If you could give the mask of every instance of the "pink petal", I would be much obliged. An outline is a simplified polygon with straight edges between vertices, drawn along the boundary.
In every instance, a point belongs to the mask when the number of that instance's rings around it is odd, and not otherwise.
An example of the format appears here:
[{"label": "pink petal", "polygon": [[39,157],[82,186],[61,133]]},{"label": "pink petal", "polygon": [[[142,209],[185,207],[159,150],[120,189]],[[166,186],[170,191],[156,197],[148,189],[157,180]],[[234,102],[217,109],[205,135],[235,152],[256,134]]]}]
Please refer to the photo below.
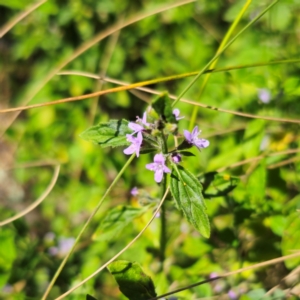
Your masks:
[{"label": "pink petal", "polygon": [[127,155],[133,154],[135,151],[135,147],[133,144],[131,145],[127,148],[123,150],[123,153]]},{"label": "pink petal", "polygon": [[163,171],[164,170],[160,169],[156,171],[155,174],[155,181],[158,183],[162,181],[163,175]]},{"label": "pink petal", "polygon": [[164,154],[156,154],[154,157],[154,162],[160,164],[164,164],[165,160],[164,156],[162,155]]},{"label": "pink petal", "polygon": [[157,167],[157,164],[155,163],[150,163],[145,165],[147,166],[146,167],[148,170],[155,171]]}]

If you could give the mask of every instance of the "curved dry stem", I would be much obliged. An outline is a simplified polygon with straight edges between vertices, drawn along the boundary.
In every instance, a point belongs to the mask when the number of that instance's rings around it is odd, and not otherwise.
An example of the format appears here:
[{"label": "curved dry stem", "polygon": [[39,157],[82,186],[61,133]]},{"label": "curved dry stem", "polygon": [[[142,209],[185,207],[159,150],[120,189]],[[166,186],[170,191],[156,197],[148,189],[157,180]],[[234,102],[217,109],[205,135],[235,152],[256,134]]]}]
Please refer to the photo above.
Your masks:
[{"label": "curved dry stem", "polygon": [[220,275],[217,277],[202,281],[188,286],[183,288],[178,289],[174,291],[149,299],[150,300],[155,300],[160,299],[164,297],[169,296],[174,294],[194,287],[213,281],[223,278],[229,277],[229,276],[238,274],[246,271],[255,269],[278,263],[290,259],[300,256],[300,251],[297,252],[289,255],[288,255],[274,259],[273,259],[247,267]]},{"label": "curved dry stem", "polygon": [[[195,101],[190,100],[183,98],[179,101],[190,104],[204,108],[213,110],[221,112],[229,113],[235,115],[248,118],[260,119],[272,121],[283,122],[287,122],[300,124],[300,120],[294,119],[279,118],[264,116],[259,116],[251,114],[234,111],[215,107],[195,102]],[[146,88],[136,87],[136,89],[153,94],[160,95],[162,92],[154,90],[155,89]],[[127,83],[116,80],[113,80],[109,78],[103,78],[103,80],[114,83],[118,84],[122,84],[123,86],[127,86]],[[175,95],[169,94],[170,99],[175,99],[178,97]]]},{"label": "curved dry stem", "polygon": [[45,198],[46,198],[53,188],[54,187],[58,177],[60,169],[60,165],[56,165],[54,169],[54,172],[50,183],[42,195],[33,203],[24,210],[19,213],[16,215],[1,222],[0,221],[0,226],[3,226],[8,224],[24,216],[30,212],[40,204],[42,203]]},{"label": "curved dry stem", "polygon": [[283,282],[288,281],[289,278],[293,277],[298,273],[299,275],[300,271],[300,266],[296,268],[286,276],[280,280],[280,283],[275,286],[268,291],[265,295],[266,296],[271,295],[276,289],[280,287],[280,286]]},{"label": "curved dry stem", "polygon": [[14,17],[5,24],[4,24],[0,30],[0,39],[19,22],[28,15],[36,9],[47,1],[48,0],[42,0],[34,4],[29,7],[24,11],[21,12]]},{"label": "curved dry stem", "polygon": [[[241,112],[224,109],[199,103],[189,100],[185,99],[181,99],[180,101],[186,103],[212,110],[220,112],[223,112],[239,116],[247,118],[260,119],[264,120],[280,122],[293,123],[300,124],[300,120],[294,119],[281,118],[264,116],[255,115],[247,113],[243,113]],[[171,95],[170,98],[172,98]]]},{"label": "curved dry stem", "polygon": [[[167,10],[190,3],[195,2],[195,0],[186,0],[182,1],[176,2],[174,4],[170,4],[162,6],[150,12],[145,12],[139,13],[131,17],[124,22],[123,21],[119,21],[114,25],[108,29],[104,30],[88,41],[75,50],[71,56],[61,62],[56,66],[42,79],[40,83],[36,85],[34,89],[26,96],[22,103],[22,108],[26,107],[26,106],[37,93],[63,68],[69,63],[93,46],[97,43],[105,38],[110,35],[128,26],[144,19],[153,15],[158,14]],[[0,133],[0,138],[8,127],[12,124],[19,114],[23,109],[15,109],[13,110],[5,110],[8,112],[14,112],[11,117],[9,121],[1,128]],[[89,97],[94,97],[102,94],[94,94]],[[53,104],[63,103],[61,102],[53,102]],[[34,107],[39,107],[44,105],[31,106]]]},{"label": "curved dry stem", "polygon": [[[276,65],[281,64],[289,64],[300,63],[300,59],[291,59],[289,60],[279,60],[267,62],[254,63],[250,64],[238,65],[229,67],[214,69],[209,69],[204,72],[204,74],[225,72],[243,69],[260,67]],[[82,71],[70,71],[66,70],[58,73],[55,75],[74,75],[87,77],[105,81],[109,82],[109,79],[115,80],[108,77],[102,77],[96,74],[91,73]],[[200,71],[194,71],[170,76],[165,77],[156,79],[154,83],[160,83],[168,81],[176,80],[193,76],[196,76]],[[120,82],[121,85],[124,85],[123,81],[114,80],[115,82],[111,81],[114,83]],[[127,82],[126,85],[130,85]]]},{"label": "curved dry stem", "polygon": [[[132,89],[136,89],[154,94],[161,94],[161,92],[148,88],[143,88],[143,86],[150,85],[157,82],[153,80],[133,84],[129,84],[116,80],[112,80],[105,77],[104,79],[111,82],[124,85],[123,86],[117,87],[76,97],[66,98],[50,102],[21,107],[0,110],[0,114],[31,109],[40,107],[53,105],[65,103],[77,101],[81,101],[86,99],[110,93],[128,90]],[[266,120],[280,122],[284,122],[300,124],[300,120],[294,119],[280,118],[264,116],[260,116],[247,113],[245,113],[224,109],[195,102],[195,101],[182,98],[179,101],[215,111],[228,113],[239,116],[247,118],[261,119]],[[169,93],[169,97],[172,99],[177,99],[178,97]],[[100,77],[97,75],[93,75],[95,76]]]},{"label": "curved dry stem", "polygon": [[145,226],[135,238],[128,244],[118,253],[112,258],[108,261],[92,274],[75,286],[54,300],[64,299],[62,298],[64,298],[72,292],[78,288],[86,282],[95,276],[105,268],[122,254],[130,247],[135,243],[138,238],[142,235],[152,222],[159,211],[165,200],[169,191],[169,187],[168,187],[159,204],[157,208],[153,214],[151,218]]},{"label": "curved dry stem", "polygon": [[35,161],[18,164],[13,165],[9,166],[6,166],[3,168],[2,169],[6,170],[22,168],[43,167],[41,166],[54,166],[59,164],[60,163],[56,160],[52,159],[49,159],[45,160]]},{"label": "curved dry stem", "polygon": [[268,166],[267,169],[273,169],[284,166],[285,165],[294,163],[300,160],[300,157],[298,156],[292,158],[276,163],[273,164]]}]

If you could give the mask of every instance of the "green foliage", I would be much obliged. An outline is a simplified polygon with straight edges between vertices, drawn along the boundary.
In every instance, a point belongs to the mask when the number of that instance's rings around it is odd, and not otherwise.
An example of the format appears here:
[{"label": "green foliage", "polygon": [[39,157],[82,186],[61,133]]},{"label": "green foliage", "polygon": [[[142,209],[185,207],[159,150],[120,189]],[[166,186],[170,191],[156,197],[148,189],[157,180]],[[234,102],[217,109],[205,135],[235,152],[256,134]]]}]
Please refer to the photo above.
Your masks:
[{"label": "green foliage", "polygon": [[89,128],[80,135],[80,137],[86,140],[91,141],[98,144],[103,148],[111,146],[111,147],[124,146],[128,145],[130,143],[126,139],[126,134],[129,134],[133,132],[128,128],[128,121],[124,120],[110,120],[109,122],[103,123],[93,126]]},{"label": "green foliage", "polygon": [[[299,124],[247,118],[201,107],[196,122],[211,145],[201,152],[191,147],[189,155],[181,151],[183,168],[196,176],[203,185],[203,190],[197,185],[205,200],[197,193],[199,211],[209,216],[212,238],[206,239],[198,234],[167,197],[165,204],[166,218],[165,265],[160,262],[160,241],[162,213],[122,257],[129,260],[133,257],[151,274],[158,294],[163,294],[175,286],[186,286],[209,277],[211,273],[234,270],[299,250],[298,219],[300,204]],[[153,96],[143,91],[132,90],[79,101],[27,110],[13,120],[13,114],[1,114],[0,119],[0,222],[25,209],[42,195],[52,178],[52,164],[61,163],[61,170],[55,187],[39,207],[19,220],[0,228],[0,299],[40,299],[66,252],[55,253],[60,241],[75,238],[110,184],[128,159],[117,146],[127,146],[126,134],[131,132],[125,120],[135,120],[145,109],[145,101],[150,104]],[[88,47],[90,41],[135,16],[164,4],[160,1],[143,2],[131,1],[54,0],[47,1],[20,21],[0,39],[0,82],[1,108],[45,102],[107,89],[117,85],[78,74],[91,73],[130,83],[199,70],[213,57],[225,33],[247,1],[199,1],[140,20]],[[153,173],[144,169],[154,156],[150,153],[132,161],[95,216],[58,279],[48,299],[54,299],[88,276],[125,246],[145,225],[152,215],[153,209],[136,208],[142,194],[134,197],[128,192],[135,186],[144,190],[156,204],[161,194],[160,187],[153,180]],[[300,111],[299,63],[286,63],[212,73],[199,99],[199,90],[206,77],[201,77],[184,97],[212,107],[264,117],[299,119]],[[215,69],[299,57],[299,27],[300,21],[299,0],[280,1],[262,18],[239,37],[221,56]],[[223,298],[231,288],[243,299],[276,299],[276,293],[269,297],[264,294],[299,265],[299,258],[254,270],[181,292],[178,296],[184,299],[207,297]],[[188,129],[193,105],[179,101],[176,106],[185,118],[175,123],[167,94],[179,95],[193,77],[151,85],[157,92],[168,91],[155,101],[155,114],[174,123],[179,135],[178,141],[169,138],[167,144],[173,149],[182,142],[184,129]],[[101,272],[70,295],[70,299],[84,299],[87,294],[103,300],[120,299],[117,285],[108,272]],[[35,1],[29,0],[0,0],[1,28]],[[269,1],[253,0],[232,36],[264,9]],[[157,150],[155,143],[148,135],[141,153]],[[286,288],[277,297],[285,300],[287,290],[297,289],[297,282],[285,282]],[[185,187],[172,177],[171,182],[178,190]],[[78,75],[58,75],[62,71],[74,71]],[[165,124],[164,132],[172,132],[172,124]],[[6,121],[13,123],[2,136]],[[56,67],[63,62],[67,62],[61,71]],[[85,130],[83,135],[90,143],[78,137]],[[277,155],[286,150],[295,152]],[[174,169],[173,175],[180,178]]]},{"label": "green foliage", "polygon": [[88,294],[86,296],[86,300],[98,300],[92,296]]},{"label": "green foliage", "polygon": [[13,263],[17,256],[17,248],[16,250],[14,239],[15,241],[15,235],[13,231],[8,229],[0,229],[0,246],[1,244],[0,251],[0,286],[4,286],[8,279],[10,275],[10,273],[12,269]]},{"label": "green foliage", "polygon": [[[291,251],[299,251],[300,247],[300,234],[299,229],[300,223],[299,212],[295,212],[293,213],[287,217],[287,221],[283,232],[282,245],[282,251],[284,255],[288,255],[291,254]],[[289,269],[299,266],[300,260],[300,258],[293,258],[295,259],[290,259],[286,261],[285,260],[285,264]]]},{"label": "green foliage", "polygon": [[115,278],[119,286],[120,290],[128,299],[133,300],[147,300],[150,298],[156,297],[155,287],[151,278],[145,274],[139,264],[135,262],[131,262],[122,260],[116,261],[110,264],[108,268],[111,273]]},{"label": "green foliage", "polygon": [[171,176],[171,182],[170,186],[172,194],[175,200],[176,205],[178,209],[183,211],[184,214],[187,219],[204,237],[209,238],[210,234],[210,227],[203,196],[202,195],[202,187],[200,183],[195,176],[188,171],[183,168],[179,166],[178,167],[174,165],[174,167]]},{"label": "green foliage", "polygon": [[221,174],[217,172],[209,172],[209,173],[202,174],[204,175],[198,177],[202,185],[203,189],[203,194],[204,198],[209,198],[220,197],[228,195],[238,184],[240,180],[239,178],[235,176],[231,176],[227,174]]},{"label": "green foliage", "polygon": [[149,206],[146,206],[139,208],[128,206],[121,206],[121,205],[113,208],[107,212],[104,218],[101,222],[99,226],[93,235],[93,239],[98,241],[109,240],[116,238],[122,231],[125,227],[130,225],[133,221],[135,219],[139,217],[146,212],[149,208]]},{"label": "green foliage", "polygon": [[152,103],[152,106],[157,113],[161,118],[163,120],[169,123],[176,123],[176,119],[172,112],[172,104],[167,92],[165,92],[157,97]]}]

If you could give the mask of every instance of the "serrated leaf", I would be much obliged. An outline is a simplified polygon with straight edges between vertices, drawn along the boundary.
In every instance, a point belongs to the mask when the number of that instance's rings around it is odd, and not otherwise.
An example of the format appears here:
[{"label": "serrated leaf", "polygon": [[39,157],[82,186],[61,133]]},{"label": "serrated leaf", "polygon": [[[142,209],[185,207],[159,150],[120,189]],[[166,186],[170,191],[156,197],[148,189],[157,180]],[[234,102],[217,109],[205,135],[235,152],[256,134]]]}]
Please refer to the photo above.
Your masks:
[{"label": "serrated leaf", "polygon": [[80,134],[80,137],[87,141],[91,141],[98,144],[102,147],[109,147],[126,146],[130,144],[126,138],[126,134],[130,134],[133,132],[128,126],[129,121],[122,119],[124,120],[111,120],[108,122],[98,124],[87,129],[87,130]]},{"label": "serrated leaf", "polygon": [[197,178],[200,180],[200,181],[203,187],[203,194],[204,198],[209,198],[225,196],[235,188],[238,184],[240,180],[238,177],[227,175],[229,174],[221,174],[217,172],[209,172]]},{"label": "serrated leaf", "polygon": [[120,291],[127,297],[131,300],[147,300],[156,296],[155,288],[152,280],[149,276],[145,274],[140,266],[137,262],[133,262],[122,260],[111,263],[108,267],[108,269],[115,278],[119,286]]},{"label": "serrated leaf", "polygon": [[176,119],[174,115],[173,116],[172,103],[167,93],[165,92],[158,96],[152,103],[152,107],[163,120],[169,123],[176,123]]},{"label": "serrated leaf", "polygon": [[178,209],[182,210],[184,214],[187,219],[204,237],[208,238],[210,235],[210,226],[207,214],[206,213],[206,207],[202,193],[202,188],[201,184],[197,178],[192,174],[186,170],[182,167],[174,165],[171,176],[171,182],[170,186],[171,192],[175,200]]},{"label": "serrated leaf", "polygon": [[113,208],[109,211],[107,213],[97,229],[93,235],[93,240],[99,240],[104,241],[110,240],[116,236],[127,226],[132,223],[134,219],[139,217],[149,209],[149,206],[145,206],[141,208],[138,208],[130,206],[122,206],[120,205]]}]

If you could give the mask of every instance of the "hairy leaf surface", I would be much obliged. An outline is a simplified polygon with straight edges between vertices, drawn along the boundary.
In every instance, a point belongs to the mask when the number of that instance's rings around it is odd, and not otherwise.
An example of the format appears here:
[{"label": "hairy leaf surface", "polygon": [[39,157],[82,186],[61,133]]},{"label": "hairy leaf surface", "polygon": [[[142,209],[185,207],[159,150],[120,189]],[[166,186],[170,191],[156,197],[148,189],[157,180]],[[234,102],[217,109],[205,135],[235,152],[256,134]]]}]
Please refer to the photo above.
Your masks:
[{"label": "hairy leaf surface", "polygon": [[108,122],[98,124],[89,128],[79,136],[85,140],[90,141],[98,144],[102,147],[110,147],[125,146],[130,144],[126,139],[126,134],[131,134],[132,130],[128,126],[129,121],[122,119],[124,120],[111,120]]},{"label": "hairy leaf surface", "polygon": [[182,210],[184,214],[187,219],[204,237],[208,238],[210,235],[210,226],[207,214],[206,213],[206,207],[202,193],[202,188],[201,184],[197,178],[192,174],[181,166],[174,166],[171,176],[171,183],[170,188],[178,209]]}]

